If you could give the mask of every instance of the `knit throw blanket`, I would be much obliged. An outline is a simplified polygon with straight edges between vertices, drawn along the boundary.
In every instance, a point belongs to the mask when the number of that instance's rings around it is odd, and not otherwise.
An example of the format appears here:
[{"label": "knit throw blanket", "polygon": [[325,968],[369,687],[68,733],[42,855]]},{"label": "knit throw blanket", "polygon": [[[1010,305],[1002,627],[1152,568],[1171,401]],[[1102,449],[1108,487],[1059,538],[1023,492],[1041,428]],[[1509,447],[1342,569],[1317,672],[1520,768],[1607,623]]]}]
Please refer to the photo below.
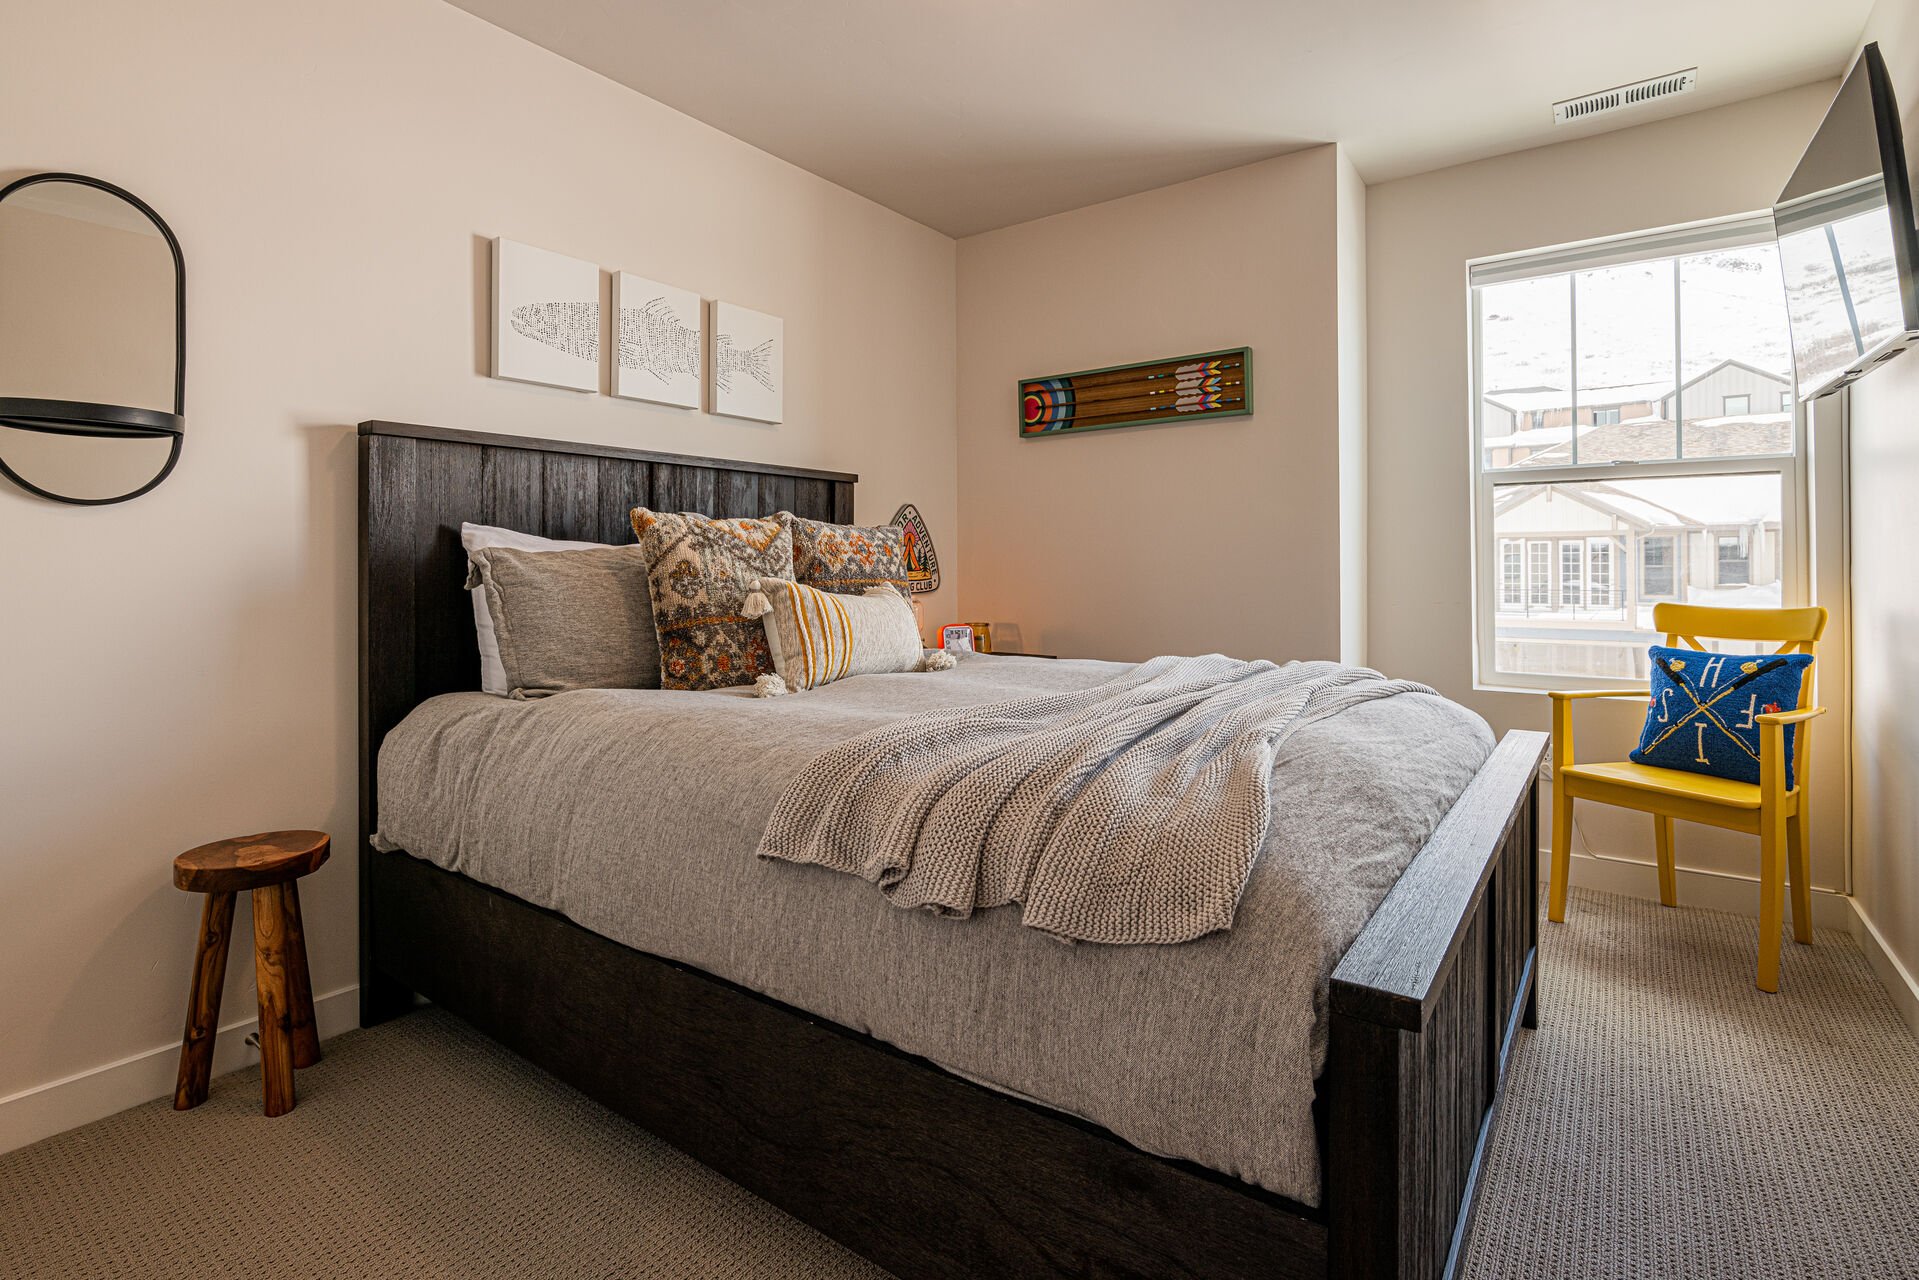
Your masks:
[{"label": "knit throw blanket", "polygon": [[1329,662],[1275,664],[1210,657],[1156,658],[1094,688],[923,714],[849,740],[814,759],[779,799],[758,852],[761,857],[818,865],[873,881],[894,904],[962,918],[979,909],[1020,902],[1023,923],[1067,940],[1121,944],[1178,943],[1228,929],[1267,831],[1271,772],[1277,746],[1292,731],[1370,700],[1407,693],[1434,694],[1428,687]]}]

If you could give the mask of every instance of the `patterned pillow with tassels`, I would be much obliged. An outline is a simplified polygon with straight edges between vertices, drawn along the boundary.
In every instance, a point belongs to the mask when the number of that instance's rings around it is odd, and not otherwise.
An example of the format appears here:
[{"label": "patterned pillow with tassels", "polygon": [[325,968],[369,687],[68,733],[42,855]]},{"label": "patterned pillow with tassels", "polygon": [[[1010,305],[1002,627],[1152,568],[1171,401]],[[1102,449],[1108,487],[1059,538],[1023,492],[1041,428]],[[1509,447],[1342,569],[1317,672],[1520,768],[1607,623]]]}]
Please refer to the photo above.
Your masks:
[{"label": "patterned pillow with tassels", "polygon": [[[1804,675],[1815,659],[1802,653],[1742,655],[1653,646],[1649,650],[1651,673],[1649,710],[1638,747],[1629,756],[1637,763],[1716,776],[1757,784],[1760,780],[1760,714],[1799,710]],[[1786,785],[1795,787],[1794,755],[1798,726],[1787,726],[1784,732]]]},{"label": "patterned pillow with tassels", "polygon": [[749,684],[775,669],[764,626],[743,608],[756,580],[792,578],[793,542],[786,515],[760,519],[718,519],[694,513],[669,514],[636,507],[630,517],[648,564],[648,577],[661,654],[661,688],[675,690],[709,690]]}]

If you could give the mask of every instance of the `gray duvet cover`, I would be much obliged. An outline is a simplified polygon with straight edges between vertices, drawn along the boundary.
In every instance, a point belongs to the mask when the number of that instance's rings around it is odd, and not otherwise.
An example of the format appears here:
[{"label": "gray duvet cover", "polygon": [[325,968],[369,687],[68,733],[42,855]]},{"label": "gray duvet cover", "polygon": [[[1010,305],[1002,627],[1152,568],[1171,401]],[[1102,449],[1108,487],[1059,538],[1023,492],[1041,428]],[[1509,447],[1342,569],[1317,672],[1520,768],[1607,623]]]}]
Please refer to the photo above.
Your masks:
[{"label": "gray duvet cover", "polygon": [[1126,672],[1125,664],[972,656],[951,672],[858,677],[787,698],[648,690],[584,690],[524,703],[472,692],[429,699],[389,734],[379,753],[379,847],[415,855],[557,912],[615,941],[704,970],[925,1057],[960,1075],[1089,1119],[1147,1150],[1195,1161],[1314,1206],[1321,1188],[1311,1102],[1325,1055],[1327,982],[1334,964],[1490,751],[1493,737],[1478,716],[1436,695],[1411,694],[1368,702],[1291,734],[1278,748],[1271,785],[1269,829],[1230,931],[1170,946],[1065,945],[1020,923],[1014,906],[959,920],[898,908],[867,882],[816,867],[757,859],[755,850],[781,792],[817,754],[858,734],[925,711],[1089,687]]}]

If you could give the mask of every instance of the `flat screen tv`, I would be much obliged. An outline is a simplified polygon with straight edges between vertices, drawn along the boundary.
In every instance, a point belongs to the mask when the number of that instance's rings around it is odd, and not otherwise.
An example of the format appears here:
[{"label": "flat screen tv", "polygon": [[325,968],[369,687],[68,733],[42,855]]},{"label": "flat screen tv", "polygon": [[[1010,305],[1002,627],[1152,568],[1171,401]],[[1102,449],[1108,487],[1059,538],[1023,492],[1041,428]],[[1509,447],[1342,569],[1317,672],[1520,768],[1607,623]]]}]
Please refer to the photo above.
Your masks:
[{"label": "flat screen tv", "polygon": [[1837,390],[1900,353],[1919,336],[1919,245],[1899,115],[1885,65],[1876,44],[1866,45],[1773,210],[1791,328],[1799,398],[1809,400]]}]

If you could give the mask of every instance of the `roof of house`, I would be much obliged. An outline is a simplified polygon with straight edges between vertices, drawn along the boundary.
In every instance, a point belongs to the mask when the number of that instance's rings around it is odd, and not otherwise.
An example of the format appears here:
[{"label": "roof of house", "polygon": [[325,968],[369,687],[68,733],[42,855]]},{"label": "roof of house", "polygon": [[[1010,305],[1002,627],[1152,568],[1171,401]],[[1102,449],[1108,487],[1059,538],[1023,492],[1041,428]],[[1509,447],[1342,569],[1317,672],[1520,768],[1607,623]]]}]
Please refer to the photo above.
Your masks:
[{"label": "roof of house", "polygon": [[[1793,446],[1793,424],[1790,412],[1773,412],[1689,420],[1685,423],[1683,456],[1690,458],[1759,456],[1791,453]],[[1672,419],[1644,419],[1580,428],[1576,448],[1579,463],[1670,460],[1677,456]],[[1575,449],[1565,429],[1545,429],[1497,438],[1499,445],[1525,445],[1551,432],[1555,439],[1526,458],[1529,465],[1571,465]]]},{"label": "roof of house", "polygon": [[1749,475],[1680,476],[1635,480],[1568,482],[1509,485],[1495,501],[1496,517],[1551,492],[1618,518],[1640,531],[1690,526],[1742,526],[1780,521],[1781,493],[1777,477],[1767,474]]},{"label": "roof of house", "polygon": [[[1656,403],[1669,398],[1675,389],[1669,378],[1651,381],[1578,388],[1577,398],[1584,407],[1607,407],[1640,402]],[[1484,398],[1487,403],[1515,412],[1534,412],[1573,408],[1573,394],[1564,388],[1532,386],[1488,391]],[[1790,389],[1790,378],[1735,359],[1722,359],[1681,384],[1681,390],[1693,386],[1727,368],[1737,368]]]}]

